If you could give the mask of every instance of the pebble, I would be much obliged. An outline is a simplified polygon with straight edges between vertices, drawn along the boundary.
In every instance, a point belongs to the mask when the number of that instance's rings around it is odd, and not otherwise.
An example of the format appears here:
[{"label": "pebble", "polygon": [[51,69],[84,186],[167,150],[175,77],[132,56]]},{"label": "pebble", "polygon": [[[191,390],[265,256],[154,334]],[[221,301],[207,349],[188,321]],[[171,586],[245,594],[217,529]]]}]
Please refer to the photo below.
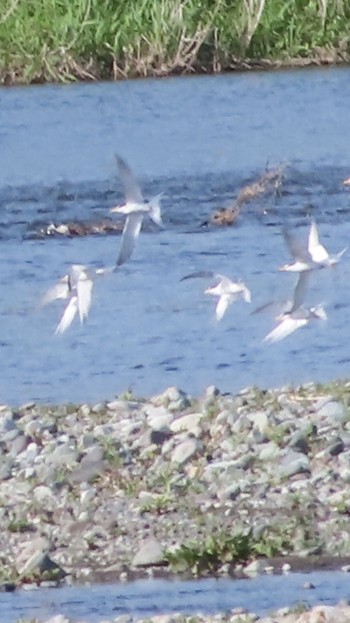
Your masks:
[{"label": "pebble", "polygon": [[151,537],[142,543],[140,547],[132,560],[132,566],[136,567],[143,566],[141,567],[148,566],[157,565],[164,562],[164,552],[159,542],[155,538]]}]

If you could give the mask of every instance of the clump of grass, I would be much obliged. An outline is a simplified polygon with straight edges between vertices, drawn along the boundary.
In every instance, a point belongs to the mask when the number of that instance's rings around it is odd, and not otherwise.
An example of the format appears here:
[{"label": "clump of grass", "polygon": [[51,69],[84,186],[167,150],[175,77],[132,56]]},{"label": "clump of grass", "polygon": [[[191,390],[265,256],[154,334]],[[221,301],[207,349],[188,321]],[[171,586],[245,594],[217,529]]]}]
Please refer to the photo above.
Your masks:
[{"label": "clump of grass", "polygon": [[8,530],[13,533],[20,533],[36,531],[33,525],[26,520],[22,518],[18,518],[20,519],[10,521],[7,527]]},{"label": "clump of grass", "polygon": [[147,513],[152,513],[158,515],[167,514],[165,513],[169,512],[174,509],[175,505],[175,501],[173,496],[167,493],[159,494],[143,504],[140,509],[140,514]]},{"label": "clump of grass", "polygon": [[184,544],[174,550],[166,552],[166,558],[172,568],[177,572],[190,571],[193,575],[216,574],[224,564],[234,565],[238,563],[244,563],[256,557],[272,557],[284,553],[288,545],[285,536],[277,530],[265,530],[257,537],[253,535],[253,530],[232,534],[224,532],[210,535],[203,541]]},{"label": "clump of grass", "polygon": [[257,558],[268,558],[295,553],[296,540],[298,549],[323,551],[323,546],[313,528],[310,518],[296,512],[296,516],[287,517],[283,526],[267,526],[261,530],[243,530],[234,534],[226,532],[217,532],[200,541],[192,541],[186,544],[182,544],[174,550],[166,552],[166,559],[174,572],[189,572],[196,576],[209,574],[213,575],[217,574],[221,567],[227,564],[232,568],[239,563],[245,563]]},{"label": "clump of grass", "polygon": [[345,59],[349,57],[350,45],[350,5],[344,0],[312,0],[308,3],[295,0],[238,0],[234,3],[229,0],[136,0],[132,2],[103,2],[97,0],[27,0],[2,0],[0,23],[0,78],[2,82],[65,81],[155,75],[201,71],[213,72],[244,65],[245,61],[264,59],[280,60],[298,57],[313,57],[324,58],[322,51],[327,50]]},{"label": "clump of grass", "polygon": [[209,536],[202,542],[192,542],[182,545],[174,551],[166,553],[166,559],[174,570],[179,571],[190,571],[195,575],[200,575],[206,573],[215,574],[223,564],[228,563],[244,562],[252,555],[252,536],[250,532],[247,534],[240,533],[235,535],[230,535],[226,534]]}]

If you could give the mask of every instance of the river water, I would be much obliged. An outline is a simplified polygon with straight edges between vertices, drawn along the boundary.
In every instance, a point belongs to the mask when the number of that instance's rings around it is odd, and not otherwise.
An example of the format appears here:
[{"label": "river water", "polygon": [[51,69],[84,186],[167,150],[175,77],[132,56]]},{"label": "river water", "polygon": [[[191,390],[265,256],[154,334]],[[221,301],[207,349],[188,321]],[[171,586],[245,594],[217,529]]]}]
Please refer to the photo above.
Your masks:
[{"label": "river water", "polygon": [[[347,330],[349,302],[349,254],[336,269],[315,276],[307,302],[326,304],[329,319],[299,331],[280,343],[269,347],[261,341],[274,324],[269,315],[250,316],[250,310],[274,297],[291,296],[295,277],[277,272],[277,267],[289,259],[279,228],[285,220],[305,234],[310,213],[316,216],[323,241],[334,253],[350,243],[349,196],[341,181],[350,174],[349,108],[350,88],[347,68],[293,71],[60,86],[4,88],[0,91],[0,196],[1,326],[0,396],[3,402],[17,404],[33,400],[42,402],[93,401],[110,398],[130,388],[137,395],[148,395],[174,384],[195,395],[212,383],[224,391],[234,391],[251,384],[270,386],[347,376],[350,370]],[[133,258],[114,277],[96,283],[91,313],[86,326],[73,325],[62,338],[53,335],[64,306],[62,301],[37,311],[39,298],[73,262],[100,265],[114,263],[120,238],[116,236],[34,239],[40,225],[85,219],[98,221],[109,216],[108,209],[123,198],[113,159],[116,151],[129,161],[147,193],[164,192],[164,231],[149,227],[141,236]],[[281,197],[265,198],[244,208],[236,226],[228,229],[203,228],[199,225],[216,209],[228,204],[244,184],[258,178],[267,164],[289,163]],[[209,269],[244,279],[252,292],[252,306],[239,302],[230,308],[220,325],[214,322],[215,301],[202,293],[208,284],[200,279],[179,283],[181,277],[192,271]]]},{"label": "river water", "polygon": [[[348,574],[340,571],[329,572],[297,573],[286,576],[262,576],[252,579],[233,580],[225,579],[208,579],[192,581],[140,580],[132,583],[85,587],[77,587],[58,589],[42,589],[30,592],[23,590],[10,594],[6,593],[0,594],[1,619],[7,623],[13,623],[20,618],[28,619],[33,618],[43,621],[56,614],[61,613],[75,621],[84,621],[94,623],[103,619],[113,619],[121,615],[128,615],[139,618],[144,618],[163,613],[181,612],[185,614],[225,612],[235,608],[244,608],[261,616],[286,605],[295,606],[303,604],[310,606],[317,604],[333,605],[342,599],[349,599],[350,593]],[[311,583],[313,588],[307,588]]]},{"label": "river water", "polygon": [[[3,403],[93,401],[110,398],[127,389],[146,396],[174,384],[195,395],[214,382],[222,391],[235,391],[248,384],[269,386],[349,376],[350,368],[348,341],[350,251],[337,268],[318,272],[311,285],[308,303],[325,303],[329,319],[299,331],[279,344],[267,346],[261,340],[274,324],[268,315],[251,316],[250,310],[272,298],[290,296],[295,277],[275,270],[289,258],[280,231],[284,221],[305,235],[311,214],[316,217],[324,243],[334,253],[350,243],[350,196],[341,181],[350,175],[350,84],[347,67],[331,69],[260,73],[64,86],[43,86],[1,89],[0,94],[0,263],[0,345],[0,398]],[[91,619],[130,611],[146,615],[166,609],[192,611],[205,608],[209,611],[243,605],[260,612],[306,598],[301,575],[242,581],[206,581],[199,583],[147,583],[90,589],[86,595],[81,588],[1,596],[0,603],[7,622],[20,616],[44,616],[54,610]],[[61,302],[38,311],[38,299],[73,262],[108,266],[116,258],[120,237],[38,238],[35,234],[42,225],[77,220],[101,220],[122,197],[114,161],[115,151],[127,159],[137,174],[147,195],[164,191],[164,231],[150,227],[142,233],[132,259],[114,276],[96,283],[89,321],[82,327],[75,323],[62,338],[53,335],[63,309]],[[214,209],[227,205],[243,185],[258,178],[267,164],[288,163],[282,194],[276,198],[264,198],[243,208],[236,227],[219,229],[200,227]],[[181,277],[194,270],[211,270],[243,278],[252,292],[253,304],[237,303],[230,308],[220,324],[214,322],[214,303],[202,294],[206,283],[199,280],[180,281]],[[334,600],[349,596],[345,574],[317,575],[317,590],[307,593],[307,600]]]}]

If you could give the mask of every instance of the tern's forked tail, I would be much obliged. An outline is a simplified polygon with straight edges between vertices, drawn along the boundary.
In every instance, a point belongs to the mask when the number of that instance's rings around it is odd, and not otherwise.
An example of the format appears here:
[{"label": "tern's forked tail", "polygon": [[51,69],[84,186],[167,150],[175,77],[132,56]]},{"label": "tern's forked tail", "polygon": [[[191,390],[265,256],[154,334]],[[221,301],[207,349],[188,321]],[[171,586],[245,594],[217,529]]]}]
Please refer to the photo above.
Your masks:
[{"label": "tern's forked tail", "polygon": [[164,194],[165,193],[160,193],[151,198],[149,202],[149,215],[153,222],[159,226],[163,226],[161,211],[160,201]]}]

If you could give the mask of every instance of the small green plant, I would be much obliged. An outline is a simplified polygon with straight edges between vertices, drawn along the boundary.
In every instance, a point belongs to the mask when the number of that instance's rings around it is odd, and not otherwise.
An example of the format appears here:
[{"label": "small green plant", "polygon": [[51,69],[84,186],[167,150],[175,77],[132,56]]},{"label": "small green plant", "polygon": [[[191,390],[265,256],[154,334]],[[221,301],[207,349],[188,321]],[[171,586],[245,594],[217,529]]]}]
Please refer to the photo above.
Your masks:
[{"label": "small green plant", "polygon": [[13,533],[21,533],[28,532],[36,530],[35,529],[32,524],[31,524],[24,519],[12,519],[14,520],[10,521],[7,527],[8,530]]},{"label": "small green plant", "polygon": [[303,614],[303,613],[308,611],[309,607],[307,603],[305,602],[297,602],[294,606],[290,607],[289,612],[295,614]]},{"label": "small green plant", "polygon": [[282,447],[284,446],[286,438],[286,430],[284,426],[282,425],[277,425],[275,426],[270,426],[265,429],[265,433],[268,439],[276,444],[277,446]]},{"label": "small green plant", "polygon": [[185,571],[189,570],[195,575],[199,575],[205,573],[210,573],[215,574],[223,563],[233,563],[246,561],[252,553],[252,540],[251,531],[247,534],[240,533],[235,535],[229,535],[225,534],[207,537],[203,543],[191,542],[187,545],[182,545],[174,551],[166,553],[166,558],[170,565],[178,571]]},{"label": "small green plant", "polygon": [[164,514],[168,512],[173,509],[174,504],[174,500],[173,496],[167,493],[163,493],[165,494],[160,494],[156,496],[152,499],[146,502],[141,506],[140,511],[141,514],[146,512],[153,513],[160,515]]},{"label": "small green plant", "polygon": [[120,452],[120,444],[114,440],[106,436],[98,440],[103,450],[103,457],[106,462],[110,468],[116,468],[121,467],[123,462]]}]

